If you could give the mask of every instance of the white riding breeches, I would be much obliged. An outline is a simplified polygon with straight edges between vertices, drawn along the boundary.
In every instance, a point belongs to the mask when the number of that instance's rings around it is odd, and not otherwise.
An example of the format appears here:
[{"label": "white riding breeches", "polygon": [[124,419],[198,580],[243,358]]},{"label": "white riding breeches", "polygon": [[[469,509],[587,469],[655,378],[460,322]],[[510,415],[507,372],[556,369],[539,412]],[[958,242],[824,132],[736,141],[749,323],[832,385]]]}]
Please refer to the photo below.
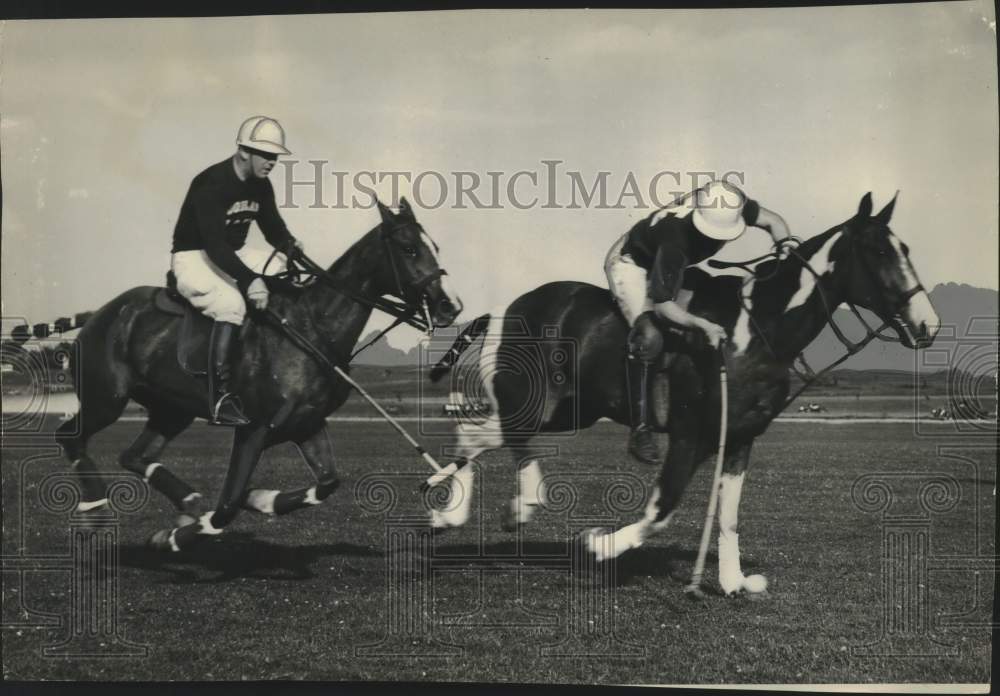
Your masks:
[{"label": "white riding breeches", "polygon": [[605,270],[610,290],[629,325],[632,326],[639,315],[653,308],[653,304],[648,295],[648,284],[647,271],[636,264],[630,255],[620,253],[627,238],[624,234],[610,249],[605,261]]},{"label": "white riding breeches", "polygon": [[[234,280],[212,262],[204,250],[192,250],[173,253],[171,257],[171,268],[176,278],[178,292],[196,308],[211,319],[241,325],[244,319],[246,311],[245,301]],[[241,261],[254,272],[263,275],[271,252],[245,247],[235,251]],[[286,257],[278,252],[267,266],[266,275],[272,275],[286,269]]]}]

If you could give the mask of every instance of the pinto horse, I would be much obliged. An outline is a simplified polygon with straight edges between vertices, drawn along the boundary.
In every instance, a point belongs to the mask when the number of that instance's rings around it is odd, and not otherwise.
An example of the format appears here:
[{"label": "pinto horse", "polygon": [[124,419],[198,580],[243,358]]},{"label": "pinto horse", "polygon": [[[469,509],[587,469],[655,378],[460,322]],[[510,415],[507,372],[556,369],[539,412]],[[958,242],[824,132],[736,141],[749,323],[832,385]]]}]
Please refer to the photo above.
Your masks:
[{"label": "pinto horse", "polygon": [[[92,314],[78,336],[79,412],[58,429],[57,438],[82,483],[81,511],[100,508],[107,504],[107,493],[94,461],[87,454],[87,442],[95,434],[118,420],[130,397],[148,409],[145,428],[119,458],[120,466],[145,478],[151,487],[167,496],[181,513],[177,528],[156,532],[149,542],[156,549],[178,551],[222,530],[244,506],[269,514],[282,514],[323,502],[339,485],[326,418],[349,398],[349,384],[325,370],[275,326],[251,309],[252,320],[243,325],[239,357],[234,360],[232,384],[251,423],[235,429],[227,473],[214,511],[202,511],[202,495],[160,463],[166,445],[199,417],[209,417],[204,383],[181,368],[177,355],[181,318],[158,310],[153,301],[160,288],[143,286],[128,290]],[[319,279],[297,291],[272,292],[268,308],[333,363],[345,366],[374,306],[386,295],[396,296],[414,311],[423,306],[434,326],[449,326],[462,309],[461,301],[449,290],[446,273],[440,268],[434,244],[418,222],[405,198],[397,215],[378,201],[382,222],[357,241],[326,272],[327,283]],[[246,490],[263,449],[285,442],[294,442],[315,478],[315,485],[292,491]]]},{"label": "pinto horse", "polygon": [[[729,417],[720,497],[719,580],[725,594],[743,587],[737,535],[737,511],[753,444],[786,405],[793,361],[832,319],[833,310],[843,302],[871,310],[896,331],[902,344],[915,349],[931,345],[940,322],[909,260],[907,247],[888,228],[896,198],[874,217],[870,192],[863,197],[855,217],[805,242],[785,260],[769,259],[747,276],[711,275],[697,267],[686,272],[685,285],[694,293],[688,310],[725,327],[729,335],[724,354],[729,377]],[[487,420],[458,426],[457,467],[448,508],[432,511],[431,525],[438,529],[461,525],[468,519],[475,456],[506,445],[520,466],[520,489],[508,512],[510,523],[525,523],[545,497],[539,466],[525,448],[534,435],[589,427],[602,417],[627,425],[630,421],[626,365],[627,325],[608,291],[586,283],[565,281],[546,284],[517,298],[504,312],[475,319],[431,372],[431,379],[439,378],[460,360],[461,352],[483,335],[476,371],[493,411]],[[694,349],[675,339],[676,358],[656,378],[652,388],[660,397],[657,429],[670,434],[670,445],[642,520],[611,533],[593,530],[580,539],[599,561],[642,545],[649,535],[666,528],[696,467],[718,450],[720,419],[718,356],[708,348]],[[575,360],[558,357],[568,338],[576,347]],[[556,371],[558,379],[544,379]]]}]

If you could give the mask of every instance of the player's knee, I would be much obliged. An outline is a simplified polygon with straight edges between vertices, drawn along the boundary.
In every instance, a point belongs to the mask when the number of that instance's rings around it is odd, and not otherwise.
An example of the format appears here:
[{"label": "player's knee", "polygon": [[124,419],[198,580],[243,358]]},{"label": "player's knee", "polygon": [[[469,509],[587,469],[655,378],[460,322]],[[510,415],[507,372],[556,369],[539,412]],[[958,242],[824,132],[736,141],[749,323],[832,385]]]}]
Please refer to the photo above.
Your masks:
[{"label": "player's knee", "polygon": [[217,301],[213,303],[210,311],[205,312],[215,320],[240,325],[242,325],[246,311],[245,303],[239,292],[227,286],[228,292],[220,292]]},{"label": "player's knee", "polygon": [[629,354],[633,357],[646,362],[654,361],[663,349],[663,337],[652,316],[652,312],[644,312],[636,320],[629,334]]}]

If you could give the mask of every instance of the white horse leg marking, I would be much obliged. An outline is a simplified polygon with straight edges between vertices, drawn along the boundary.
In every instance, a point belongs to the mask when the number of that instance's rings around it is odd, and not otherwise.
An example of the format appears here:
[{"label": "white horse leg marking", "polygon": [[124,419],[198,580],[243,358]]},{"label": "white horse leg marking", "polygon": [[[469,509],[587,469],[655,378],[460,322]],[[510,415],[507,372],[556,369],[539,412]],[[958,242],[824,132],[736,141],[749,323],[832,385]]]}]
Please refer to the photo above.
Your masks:
[{"label": "white horse leg marking", "polygon": [[718,539],[719,559],[719,580],[724,593],[728,594],[741,590],[745,578],[741,570],[738,528],[738,512],[745,473],[736,474],[723,474],[719,494],[719,518],[720,530]]},{"label": "white horse leg marking", "polygon": [[449,483],[450,487],[450,497],[448,506],[443,510],[431,509],[431,526],[439,529],[464,525],[467,521],[470,513],[474,480],[474,463],[470,460],[452,476]]},{"label": "white horse leg marking", "polygon": [[[842,234],[839,230],[831,236],[816,253],[808,259],[809,264],[819,277],[826,273],[832,272],[835,263],[828,258],[833,246]],[[803,304],[808,300],[816,286],[816,277],[809,269],[804,267],[800,274],[799,288],[790,299],[784,310],[785,313]]]},{"label": "white horse leg marking", "polygon": [[511,509],[515,523],[524,524],[530,521],[539,505],[545,503],[545,490],[540,467],[537,460],[531,460],[528,465],[519,471],[519,493],[511,502]]},{"label": "white horse leg marking", "polygon": [[275,501],[280,492],[277,490],[269,490],[255,489],[250,491],[247,497],[246,502],[249,507],[264,514],[271,515],[275,515]]},{"label": "white horse leg marking", "polygon": [[670,513],[661,520],[655,521],[658,510],[658,502],[660,495],[658,486],[646,507],[643,519],[609,534],[590,536],[587,541],[589,550],[595,554],[597,560],[601,561],[617,557],[629,550],[641,546],[650,535],[661,531],[667,527],[675,513]]}]

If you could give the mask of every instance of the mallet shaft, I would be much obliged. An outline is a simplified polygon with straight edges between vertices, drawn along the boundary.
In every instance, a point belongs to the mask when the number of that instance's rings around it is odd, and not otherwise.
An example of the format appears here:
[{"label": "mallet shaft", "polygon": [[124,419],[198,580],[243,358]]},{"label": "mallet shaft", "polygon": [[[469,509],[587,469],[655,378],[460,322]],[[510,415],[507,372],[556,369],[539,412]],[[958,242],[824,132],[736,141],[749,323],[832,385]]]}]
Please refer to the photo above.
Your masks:
[{"label": "mallet shaft", "polygon": [[727,374],[724,354],[720,344],[720,370],[719,374],[720,386],[720,426],[718,450],[707,512],[697,558],[691,581],[686,589],[694,591],[698,589],[702,580],[710,540],[714,525],[714,519],[717,508],[722,470],[725,456],[725,446],[728,426],[727,422],[728,418]]},{"label": "mallet shaft", "polygon": [[[409,443],[438,474],[442,473],[443,469],[429,453],[385,410],[363,388],[344,371],[338,366],[333,366],[337,373],[343,379],[374,407],[384,419],[388,421]],[[445,474],[445,478],[451,474]]]}]

